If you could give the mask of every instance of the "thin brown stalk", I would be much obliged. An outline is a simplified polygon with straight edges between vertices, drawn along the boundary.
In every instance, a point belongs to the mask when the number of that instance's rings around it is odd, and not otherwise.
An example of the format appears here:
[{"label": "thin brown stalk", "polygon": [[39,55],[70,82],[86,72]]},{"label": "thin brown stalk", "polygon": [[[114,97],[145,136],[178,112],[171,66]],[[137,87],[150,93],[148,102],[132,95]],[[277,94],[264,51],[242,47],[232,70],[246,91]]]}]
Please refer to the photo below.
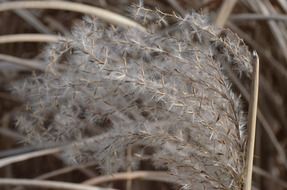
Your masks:
[{"label": "thin brown stalk", "polygon": [[[4,54],[0,54],[0,60],[4,61],[2,62],[0,62],[0,64],[3,63],[9,63],[17,65],[21,67],[28,68],[34,70],[45,72],[49,72],[53,74],[55,74],[55,70],[53,69],[49,69],[51,65],[50,65],[38,60],[36,61],[28,59],[20,58],[9,55]],[[57,71],[61,71],[66,69],[66,67],[62,65],[56,65],[53,67],[57,68]]]},{"label": "thin brown stalk", "polygon": [[78,3],[63,1],[15,1],[13,2],[9,2],[1,3],[0,10],[0,12],[4,11],[20,9],[50,9],[63,10],[77,12],[91,15],[96,16],[104,20],[113,24],[125,26],[132,27],[136,28],[140,30],[145,31],[145,28],[139,24],[134,21],[123,16],[109,11],[104,9],[99,8],[88,5]]},{"label": "thin brown stalk", "polygon": [[11,164],[27,160],[33,158],[47,155],[52,154],[56,154],[61,152],[66,149],[70,148],[73,146],[80,146],[87,143],[93,143],[104,139],[110,137],[107,135],[101,135],[93,137],[92,137],[80,140],[81,141],[66,144],[58,147],[46,149],[41,150],[27,153],[19,155],[13,156],[6,158],[0,159],[0,168],[1,168],[10,164]]},{"label": "thin brown stalk", "polygon": [[[23,136],[11,129],[10,128],[0,127],[0,135],[8,137],[12,139],[19,140],[23,140]],[[13,96],[12,97],[9,93],[10,96],[8,98],[8,95],[1,92],[0,94],[0,98],[9,100],[10,101],[14,101],[16,102],[20,100]]]},{"label": "thin brown stalk", "polygon": [[42,33],[47,34],[51,34],[53,33],[51,29],[50,29],[41,22],[38,18],[28,11],[26,10],[15,10],[14,12],[20,17],[23,19],[30,25],[39,32]]},{"label": "thin brown stalk", "polygon": [[117,173],[110,175],[96,177],[83,182],[83,184],[91,185],[95,185],[112,181],[123,180],[141,179],[148,180],[164,182],[169,183],[176,183],[176,182],[167,172],[153,171],[135,171],[133,172],[129,172]]},{"label": "thin brown stalk", "polygon": [[225,24],[233,9],[237,1],[238,0],[225,0],[221,7],[217,17],[215,23],[218,27],[223,27]]},{"label": "thin brown stalk", "polygon": [[[129,146],[127,150],[127,162],[130,163],[132,162],[132,146]],[[126,184],[126,190],[131,190],[132,188],[132,179],[127,179]],[[127,173],[132,173],[132,168],[130,164],[127,168]]]},{"label": "thin brown stalk", "polygon": [[187,13],[179,3],[178,1],[174,0],[167,0],[167,1],[175,10],[181,14],[181,16],[185,16],[186,14]]},{"label": "thin brown stalk", "polygon": [[[287,45],[286,40],[285,40],[281,30],[280,29],[278,25],[275,21],[271,20],[269,20],[268,23],[269,26],[275,38],[275,39],[282,50],[283,53],[282,54],[284,57],[286,62],[287,60],[287,53],[286,55],[287,49]],[[269,1],[265,1],[263,2],[268,3],[267,5],[265,4],[261,1],[257,0],[256,2],[257,2],[259,8],[263,15],[268,16],[269,16],[271,12],[268,8],[269,7],[267,6],[272,7],[271,3],[267,2]]]},{"label": "thin brown stalk", "polygon": [[107,188],[94,187],[86,185],[70,183],[66,182],[47,181],[43,180],[24,179],[20,179],[4,178],[0,178],[0,185],[5,185],[20,186],[35,187],[50,188],[54,189],[80,190],[107,190]]},{"label": "thin brown stalk", "polygon": [[[0,168],[1,168],[10,164],[12,164],[18,162],[24,161],[33,158],[43,156],[51,154],[54,154],[59,152],[62,150],[59,148],[49,148],[51,149],[47,149],[31,152],[15,156],[13,156],[6,158],[0,159]],[[1,181],[0,183],[1,185]]]},{"label": "thin brown stalk", "polygon": [[252,93],[250,98],[248,116],[248,133],[247,156],[246,160],[247,162],[247,166],[246,173],[247,171],[246,181],[244,184],[244,190],[251,190],[252,186],[252,171],[253,167],[254,149],[255,145],[256,125],[257,108],[258,100],[259,80],[259,58],[256,52],[254,50],[253,55],[253,60],[252,62],[254,70],[253,72],[252,87]]},{"label": "thin brown stalk", "polygon": [[54,18],[48,15],[47,15],[44,19],[48,24],[50,27],[59,32],[64,36],[71,36],[71,34],[69,30],[64,26],[64,23],[62,23]]},{"label": "thin brown stalk", "polygon": [[235,14],[230,17],[231,20],[234,21],[238,21],[255,20],[270,20],[283,21],[287,21],[287,16],[285,15],[279,15],[281,14],[273,15],[265,15],[249,13],[243,13],[241,14]]},{"label": "thin brown stalk", "polygon": [[[26,67],[32,69],[39,70],[44,72],[46,69],[45,65],[39,61],[33,61],[28,59],[18,58],[13,56],[2,54],[0,54],[0,60],[2,60],[9,63],[15,64],[19,66]],[[1,61],[0,63],[2,63]]]},{"label": "thin brown stalk", "polygon": [[28,152],[35,151],[35,148],[31,146],[23,146],[25,147],[14,148],[0,151],[0,158],[2,158],[6,157],[6,158],[11,156],[16,155],[22,154]]},{"label": "thin brown stalk", "polygon": [[95,163],[91,163],[83,165],[69,166],[65,167],[60,169],[54,170],[50,172],[46,173],[36,177],[35,179],[46,180],[46,179],[61,175],[68,173],[75,170],[79,170],[95,165]]},{"label": "thin brown stalk", "polygon": [[[35,15],[30,12],[26,10],[15,10],[14,12],[20,17],[24,20],[40,33],[51,34],[52,32],[49,28],[42,23]],[[2,2],[6,2],[9,0],[2,0]]]},{"label": "thin brown stalk", "polygon": [[254,166],[253,170],[253,174],[254,173],[258,175],[262,176],[267,179],[274,182],[275,183],[276,183],[282,187],[286,189],[287,189],[287,182],[280,179],[278,179],[278,177],[272,175],[266,171],[258,167]]}]

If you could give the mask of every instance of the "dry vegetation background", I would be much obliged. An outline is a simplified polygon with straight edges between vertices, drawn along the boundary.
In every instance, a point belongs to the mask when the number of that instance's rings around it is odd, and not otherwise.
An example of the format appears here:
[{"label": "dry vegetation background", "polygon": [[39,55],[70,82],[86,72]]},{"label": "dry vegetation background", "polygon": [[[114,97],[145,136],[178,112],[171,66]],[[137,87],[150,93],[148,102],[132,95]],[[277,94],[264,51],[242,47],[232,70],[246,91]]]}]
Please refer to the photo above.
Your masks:
[{"label": "dry vegetation background", "polygon": [[[251,49],[255,49],[258,53],[260,58],[260,80],[259,103],[254,175],[254,189],[287,189],[287,160],[286,156],[287,142],[287,109],[287,92],[286,88],[287,76],[287,1],[282,0],[179,0],[144,0],[144,6],[152,9],[157,8],[164,12],[175,13],[182,16],[189,12],[194,11],[205,14],[209,14],[216,25],[229,28],[240,36]],[[59,148],[41,149],[21,143],[23,138],[15,129],[14,115],[16,110],[23,106],[18,97],[10,93],[8,87],[14,81],[21,80],[34,73],[28,68],[19,67],[11,62],[16,62],[11,59],[9,64],[5,55],[11,55],[23,59],[36,60],[40,58],[45,43],[26,43],[28,42],[7,43],[7,38],[0,37],[0,137],[0,177],[0,189],[23,189],[21,186],[32,181],[21,181],[23,184],[13,188],[9,186],[3,186],[4,178],[22,178],[39,180],[52,180],[70,182],[63,184],[48,184],[40,183],[48,188],[53,185],[59,186],[66,185],[68,189],[93,189],[86,186],[76,186],[82,183],[91,183],[98,186],[125,189],[170,189],[167,180],[157,173],[131,172],[111,176],[100,176],[98,169],[94,164],[72,166],[67,164],[59,154]],[[28,10],[0,12],[0,35],[32,33],[69,35],[71,26],[80,21],[84,14],[55,10]],[[100,7],[126,16],[129,5],[138,5],[138,1],[121,0],[117,1],[107,0],[73,0],[76,2]],[[142,166],[141,170],[149,170],[149,164]],[[16,184],[20,181],[10,181]]]}]

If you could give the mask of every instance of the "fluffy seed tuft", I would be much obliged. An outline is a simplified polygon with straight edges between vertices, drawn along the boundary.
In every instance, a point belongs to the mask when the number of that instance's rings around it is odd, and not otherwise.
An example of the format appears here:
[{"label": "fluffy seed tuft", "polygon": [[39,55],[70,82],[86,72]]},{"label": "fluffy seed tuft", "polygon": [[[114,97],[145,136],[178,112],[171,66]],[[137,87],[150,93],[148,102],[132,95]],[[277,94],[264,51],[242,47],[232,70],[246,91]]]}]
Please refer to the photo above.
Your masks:
[{"label": "fluffy seed tuft", "polygon": [[250,76],[251,70],[250,60],[251,56],[241,39],[230,31],[216,29],[201,15],[194,13],[182,19],[174,17],[175,23],[171,26],[159,30],[169,23],[164,18],[169,16],[162,13],[139,9],[135,17],[154,32],[147,33],[131,29],[110,26],[92,18],[85,18],[82,24],[74,28],[72,40],[60,42],[47,48],[47,61],[52,69],[56,63],[68,66],[64,72],[57,74],[46,73],[32,77],[23,83],[15,85],[16,92],[21,95],[27,104],[26,112],[21,113],[18,119],[19,129],[26,134],[28,142],[37,144],[78,142],[90,138],[84,143],[75,145],[69,151],[70,157],[77,162],[86,162],[94,159],[105,172],[115,172],[131,165],[136,168],[141,161],[140,157],[133,157],[132,164],[126,161],[126,149],[132,146],[133,153],[150,159],[156,168],[166,169],[172,173],[184,189],[241,189],[244,164],[241,146],[244,138],[239,131],[245,126],[246,120],[239,95],[232,90],[232,85],[227,76],[224,65],[228,64],[239,77]]}]

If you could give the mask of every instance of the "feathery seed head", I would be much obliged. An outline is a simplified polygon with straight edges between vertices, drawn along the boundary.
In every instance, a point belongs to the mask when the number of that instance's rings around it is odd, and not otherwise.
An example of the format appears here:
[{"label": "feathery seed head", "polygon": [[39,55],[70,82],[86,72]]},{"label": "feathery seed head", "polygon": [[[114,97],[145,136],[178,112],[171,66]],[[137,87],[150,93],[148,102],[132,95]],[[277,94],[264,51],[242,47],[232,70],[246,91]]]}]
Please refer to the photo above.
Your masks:
[{"label": "feathery seed head", "polygon": [[[242,41],[238,36],[227,30],[220,30],[210,25],[206,18],[194,12],[184,18],[172,17],[176,22],[171,26],[158,30],[168,23],[165,14],[144,9],[138,9],[135,17],[149,27],[152,23],[153,33],[142,32],[135,29],[116,28],[91,18],[85,18],[82,24],[75,27],[70,41],[62,41],[48,48],[47,60],[51,65],[62,64],[68,66],[65,71],[57,75],[47,73],[28,79],[22,89],[21,83],[16,85],[17,93],[21,94],[27,103],[27,111],[22,113],[18,120],[19,129],[25,133],[29,142],[36,143],[63,143],[85,141],[70,148],[70,154],[75,161],[96,160],[104,171],[113,172],[126,168],[129,164],[126,160],[126,149],[132,145],[134,152],[149,157],[156,167],[167,169],[174,175],[183,188],[230,189],[241,189],[244,158],[241,146],[243,138],[239,130],[244,127],[246,119],[239,95],[231,90],[232,85],[227,76],[224,65],[229,64],[234,72],[240,77],[250,75],[252,68],[250,64],[251,55]],[[141,160],[134,157],[132,166],[136,167]],[[153,151],[146,152],[146,148]]]}]

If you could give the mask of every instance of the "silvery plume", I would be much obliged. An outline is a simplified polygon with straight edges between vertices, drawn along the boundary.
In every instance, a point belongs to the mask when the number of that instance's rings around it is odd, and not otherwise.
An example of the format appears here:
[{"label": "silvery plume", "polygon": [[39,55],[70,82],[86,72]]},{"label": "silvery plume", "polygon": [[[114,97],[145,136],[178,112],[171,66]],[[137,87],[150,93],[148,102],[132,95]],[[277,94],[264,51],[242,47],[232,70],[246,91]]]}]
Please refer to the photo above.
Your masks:
[{"label": "silvery plume", "polygon": [[[135,171],[143,160],[153,163],[154,169],[168,171],[173,177],[175,182],[187,189],[241,189],[243,181],[244,159],[243,145],[246,116],[239,93],[235,91],[226,73],[226,64],[241,79],[248,79],[252,70],[250,63],[251,55],[241,39],[230,31],[218,29],[211,25],[206,17],[193,13],[183,18],[172,17],[173,23],[169,25],[165,15],[159,12],[137,10],[136,19],[148,28],[148,33],[136,29],[112,26],[97,19],[87,18],[73,29],[71,38],[49,46],[46,51],[48,68],[52,71],[31,77],[23,82],[15,84],[15,91],[24,99],[27,110],[19,114],[17,122],[19,128],[26,136],[28,142],[35,144],[73,144],[66,152],[70,160],[77,162],[97,161],[99,167],[105,172],[116,172],[131,167]],[[57,64],[65,66],[65,71],[55,72]],[[127,160],[127,148],[132,148],[132,158]]]}]

